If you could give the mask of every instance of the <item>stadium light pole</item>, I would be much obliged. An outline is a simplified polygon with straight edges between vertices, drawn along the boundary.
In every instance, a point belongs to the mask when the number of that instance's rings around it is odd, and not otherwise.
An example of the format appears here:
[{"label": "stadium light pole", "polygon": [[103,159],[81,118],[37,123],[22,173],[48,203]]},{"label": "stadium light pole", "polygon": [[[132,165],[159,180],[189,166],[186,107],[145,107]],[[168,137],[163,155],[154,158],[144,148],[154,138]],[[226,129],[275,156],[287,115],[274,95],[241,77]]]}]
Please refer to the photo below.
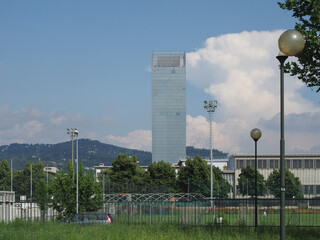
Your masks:
[{"label": "stadium light pole", "polygon": [[13,169],[12,158],[11,160],[11,164],[10,168],[11,172],[11,193],[13,190]]},{"label": "stadium light pole", "polygon": [[74,166],[74,162],[73,145],[73,139],[76,137],[76,170],[76,213],[78,213],[79,206],[78,203],[79,194],[78,193],[78,135],[79,133],[77,129],[75,128],[68,128],[67,130],[67,134],[70,135],[71,139],[72,147],[72,166]]},{"label": "stadium light pole", "polygon": [[258,194],[257,181],[257,147],[257,142],[260,138],[262,134],[261,133],[260,129],[256,128],[252,129],[250,134],[251,138],[255,141],[255,227],[257,227],[258,223],[257,199]]},{"label": "stadium light pole", "polygon": [[79,197],[79,177],[78,179],[79,171],[79,167],[78,150],[78,137],[79,133],[77,129],[74,129],[74,133],[76,137],[76,212],[78,215],[79,209],[79,201],[78,203]]},{"label": "stadium light pole", "polygon": [[300,32],[296,30],[288,30],[283,32],[278,40],[278,44],[280,52],[276,58],[279,60],[280,64],[280,239],[285,240],[285,150],[284,127],[284,64],[288,56],[295,56],[303,50],[305,44],[305,40]]},{"label": "stadium light pole", "polygon": [[213,101],[210,100],[208,103],[208,101],[204,101],[204,109],[209,113],[210,125],[210,189],[211,205],[211,209],[213,206],[212,202],[213,194],[213,159],[212,142],[212,117],[213,113],[217,107],[217,100]]},{"label": "stadium light pole", "polygon": [[73,140],[75,136],[75,132],[73,132],[77,129],[70,128],[70,130],[68,127],[67,132],[67,134],[70,135],[71,139],[71,143],[72,147],[71,145],[72,151],[71,150],[72,154],[72,166],[74,166],[74,152],[73,145],[74,147]]}]

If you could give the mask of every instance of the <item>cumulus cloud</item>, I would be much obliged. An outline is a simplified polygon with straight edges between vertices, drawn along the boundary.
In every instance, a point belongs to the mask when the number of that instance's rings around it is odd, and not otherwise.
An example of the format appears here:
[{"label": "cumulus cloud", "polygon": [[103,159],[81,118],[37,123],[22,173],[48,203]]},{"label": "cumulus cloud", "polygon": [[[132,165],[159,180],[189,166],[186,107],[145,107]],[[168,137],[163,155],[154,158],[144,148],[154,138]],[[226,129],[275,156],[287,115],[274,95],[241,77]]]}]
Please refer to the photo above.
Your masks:
[{"label": "cumulus cloud", "polygon": [[[275,121],[280,110],[280,103],[279,63],[275,57],[278,53],[277,40],[283,31],[247,32],[228,34],[217,37],[212,37],[206,40],[204,47],[187,54],[187,78],[190,83],[206,92],[219,102],[217,113],[216,133],[215,144],[219,149],[230,152],[252,152],[251,140],[248,134],[252,128],[257,127],[264,128],[265,145],[262,149],[266,152],[277,152],[279,143],[278,137],[279,129],[270,128],[271,125],[275,126]],[[303,86],[302,82],[286,74],[285,79],[285,114],[289,116],[286,120],[289,139],[286,146],[287,151],[294,151],[298,148],[307,151],[311,149],[315,144],[319,144],[320,130],[318,126],[318,121],[313,121],[318,117],[320,109],[300,95],[299,91]],[[205,146],[202,137],[204,133],[202,129],[193,129],[192,138],[198,140],[198,146]],[[310,138],[316,142],[306,141],[302,144],[300,139],[311,137],[303,131],[307,129],[312,129],[314,137]],[[193,118],[189,116],[189,123],[192,125],[201,120],[201,116]],[[300,124],[305,124],[310,123],[308,127],[300,127],[301,134],[296,131]]]},{"label": "cumulus cloud", "polygon": [[137,130],[130,132],[125,136],[120,136],[108,135],[106,138],[107,141],[110,142],[115,145],[133,149],[138,149],[147,151],[151,151],[152,145],[152,134],[150,130]]},{"label": "cumulus cloud", "polygon": [[70,140],[66,133],[66,129],[72,127],[80,129],[80,138],[89,138],[93,135],[92,139],[103,140],[103,136],[107,135],[108,130],[106,127],[112,120],[112,118],[107,116],[96,118],[89,118],[79,114],[73,115],[67,114],[62,111],[56,111],[48,113],[44,112],[41,112],[34,108],[26,108],[19,110],[13,111],[7,106],[0,106],[0,145],[4,145],[18,142],[19,143],[56,143]]}]

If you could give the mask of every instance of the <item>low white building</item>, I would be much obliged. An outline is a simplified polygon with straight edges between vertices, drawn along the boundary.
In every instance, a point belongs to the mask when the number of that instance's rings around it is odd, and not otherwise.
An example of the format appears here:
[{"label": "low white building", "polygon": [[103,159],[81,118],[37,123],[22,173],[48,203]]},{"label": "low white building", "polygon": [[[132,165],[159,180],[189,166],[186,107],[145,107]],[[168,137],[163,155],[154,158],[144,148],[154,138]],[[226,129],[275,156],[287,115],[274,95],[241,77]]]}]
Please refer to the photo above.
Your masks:
[{"label": "low white building", "polygon": [[[294,175],[300,179],[302,186],[302,192],[304,195],[304,197],[311,198],[316,196],[320,196],[320,154],[287,154],[285,157],[285,165]],[[233,191],[236,193],[236,197],[241,197],[237,188],[238,183],[238,179],[241,172],[241,168],[245,167],[249,165],[255,167],[255,155],[233,154],[228,156],[229,160],[228,165],[228,169],[234,170],[234,174],[235,184],[233,185],[234,189]],[[267,155],[258,155],[257,160],[258,164],[257,169],[264,177],[264,179],[267,179],[271,172],[275,169],[280,169],[280,155],[265,154]]]}]

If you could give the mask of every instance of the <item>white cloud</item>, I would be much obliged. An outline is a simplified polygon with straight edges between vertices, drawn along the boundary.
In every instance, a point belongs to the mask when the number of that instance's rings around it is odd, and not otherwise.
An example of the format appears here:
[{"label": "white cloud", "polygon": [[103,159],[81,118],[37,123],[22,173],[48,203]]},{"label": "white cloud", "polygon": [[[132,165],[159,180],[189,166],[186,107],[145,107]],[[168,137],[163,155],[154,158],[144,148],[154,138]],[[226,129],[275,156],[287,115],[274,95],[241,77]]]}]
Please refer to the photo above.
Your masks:
[{"label": "white cloud", "polygon": [[131,132],[130,132],[125,136],[120,136],[108,135],[106,138],[107,141],[115,145],[133,149],[138,149],[147,151],[151,151],[152,141],[152,134],[150,130],[136,130]]},{"label": "white cloud", "polygon": [[[263,127],[261,120],[269,121],[280,112],[280,89],[278,61],[275,57],[278,53],[277,40],[283,31],[263,32],[254,31],[223,35],[207,39],[203,48],[187,54],[187,78],[190,83],[206,92],[219,102],[215,115],[218,123],[214,125],[216,130],[215,146],[221,150],[231,152],[252,152],[251,140],[248,134],[253,127]],[[300,81],[286,74],[285,79],[285,114],[295,114],[291,119],[296,118],[303,119],[306,113],[320,112],[320,109],[300,95],[299,90],[303,85]],[[298,148],[305,150],[311,149],[313,145],[320,143],[320,128],[313,129],[313,134],[319,138],[311,137],[315,142],[307,141],[309,134],[298,134],[293,131],[287,133],[292,138],[287,141],[286,150],[290,152]],[[263,135],[268,138],[264,141],[266,145],[261,148],[267,152],[278,152],[278,131],[273,131],[266,129]],[[192,138],[197,140],[198,147],[208,146],[203,144],[203,129],[193,128]],[[200,117],[193,118],[189,116],[190,129],[202,118]],[[306,140],[303,144],[293,140],[298,138]]]}]

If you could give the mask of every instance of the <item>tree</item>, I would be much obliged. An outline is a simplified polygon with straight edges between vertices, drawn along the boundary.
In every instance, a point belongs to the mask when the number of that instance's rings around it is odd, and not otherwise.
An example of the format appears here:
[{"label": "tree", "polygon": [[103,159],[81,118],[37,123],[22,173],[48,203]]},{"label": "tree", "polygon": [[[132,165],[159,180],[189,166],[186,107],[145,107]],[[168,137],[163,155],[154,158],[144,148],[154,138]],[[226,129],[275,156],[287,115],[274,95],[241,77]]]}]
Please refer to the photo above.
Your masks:
[{"label": "tree", "polygon": [[102,197],[102,189],[99,183],[94,180],[93,172],[89,171],[84,174],[84,172],[83,163],[80,163],[79,166],[79,206],[80,212],[92,211],[96,211],[101,207]]},{"label": "tree", "polygon": [[121,192],[128,192],[133,191],[138,192],[139,190],[133,188],[137,186],[141,186],[145,184],[146,172],[138,165],[136,156],[127,156],[127,154],[119,154],[116,158],[112,163],[112,167],[110,171],[110,179],[112,183],[114,191]]},{"label": "tree", "polygon": [[296,0],[285,0],[284,3],[278,2],[279,5],[282,9],[291,11],[293,12],[292,16],[298,19],[298,21],[295,26],[295,29],[301,32],[304,36],[306,41],[304,50],[298,55],[298,63],[292,62],[286,64],[286,71],[291,73],[291,75],[296,76],[305,83],[309,87],[316,87],[318,93],[320,90],[320,0],[310,0],[306,1]]},{"label": "tree", "polygon": [[213,196],[217,198],[228,198],[228,196],[230,192],[231,186],[226,179],[224,179],[222,175],[222,171],[217,167],[213,166],[213,174],[214,178],[213,185]]},{"label": "tree", "polygon": [[[200,193],[205,195],[206,196],[210,196],[210,187],[208,183],[210,179],[210,166],[208,166],[207,162],[204,160],[198,155],[193,159],[187,159],[185,163],[185,166],[181,166],[178,173],[177,186],[179,191],[186,192]],[[191,191],[189,190],[192,189]]]},{"label": "tree", "polygon": [[[204,160],[198,155],[193,159],[187,159],[185,166],[180,167],[178,174],[177,185],[179,191],[186,192],[200,193],[206,196],[211,196],[211,186],[210,179],[211,181],[210,171],[210,167],[205,160]],[[222,171],[217,167],[213,166],[213,197],[220,198],[227,198],[230,191],[231,186],[222,176]]]},{"label": "tree", "polygon": [[148,169],[148,173],[150,178],[150,185],[153,187],[157,187],[157,189],[162,188],[162,192],[166,191],[167,192],[173,192],[175,188],[176,182],[176,175],[174,167],[173,169],[171,165],[172,164],[162,161],[158,162],[155,162],[149,165]]},{"label": "tree", "polygon": [[31,163],[32,165],[32,190],[35,191],[37,186],[37,183],[39,183],[41,179],[46,179],[46,175],[44,171],[44,166],[42,162],[35,163],[27,162],[22,171],[16,171],[14,172],[13,189],[15,192],[17,197],[21,195],[25,195],[28,198],[30,198],[31,190]]},{"label": "tree", "polygon": [[[67,172],[61,171],[57,172],[55,181],[50,184],[49,192],[53,197],[53,206],[58,212],[61,217],[70,215],[76,212],[76,175],[71,160],[67,165]],[[78,177],[79,185],[78,183],[79,203],[79,212],[96,211],[102,207],[102,189],[99,183],[95,182],[92,172],[90,171],[86,173],[84,171],[83,165],[81,162],[79,165]]]},{"label": "tree", "polygon": [[6,190],[4,191],[9,191],[11,187],[10,178],[11,176],[9,164],[7,160],[4,160],[0,161],[0,191]]},{"label": "tree", "polygon": [[[293,173],[288,169],[286,167],[285,172],[285,189],[286,189],[285,193],[285,197],[288,198],[294,198],[292,197],[298,198],[302,198],[303,196],[301,190],[301,183],[298,177],[295,177]],[[272,194],[277,198],[280,198],[280,171],[279,169],[275,169],[268,177],[267,182],[267,186]]]},{"label": "tree", "polygon": [[76,178],[74,174],[74,169],[71,161],[67,164],[67,168],[66,173],[64,170],[56,172],[56,178],[50,185],[49,189],[49,193],[53,196],[53,200],[52,204],[54,209],[57,210],[60,216],[59,217],[67,216],[72,214],[76,212],[76,184],[75,180]]},{"label": "tree", "polygon": [[[238,188],[243,196],[248,195],[252,197],[256,196],[255,195],[255,169],[253,169],[251,165],[241,169],[241,173],[239,174],[238,183]],[[257,196],[263,196],[267,193],[266,192],[267,189],[265,180],[262,174],[258,172],[257,173]]]},{"label": "tree", "polygon": [[39,183],[37,185],[35,193],[35,197],[34,199],[40,208],[41,214],[41,218],[44,223],[45,220],[45,214],[48,208],[50,200],[50,196],[48,193],[48,188],[46,183],[44,179],[41,179]]}]

